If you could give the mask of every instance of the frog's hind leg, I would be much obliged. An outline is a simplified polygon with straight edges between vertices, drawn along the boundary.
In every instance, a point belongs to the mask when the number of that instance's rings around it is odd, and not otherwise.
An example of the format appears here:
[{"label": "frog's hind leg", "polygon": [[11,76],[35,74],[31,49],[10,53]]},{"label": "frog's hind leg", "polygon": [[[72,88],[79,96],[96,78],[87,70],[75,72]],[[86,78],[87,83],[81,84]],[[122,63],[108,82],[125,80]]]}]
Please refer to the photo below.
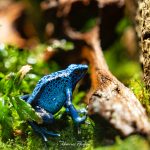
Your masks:
[{"label": "frog's hind leg", "polygon": [[40,134],[45,142],[49,140],[47,138],[50,136],[57,137],[61,135],[59,134],[57,134],[47,130],[46,128],[42,127],[41,127],[37,124],[34,122],[29,121],[29,123],[34,130],[36,132]]},{"label": "frog's hind leg", "polygon": [[[55,136],[56,137],[60,136],[60,134],[57,134],[47,130],[46,128],[40,126],[34,122],[29,122],[29,123],[34,130],[40,134],[41,134],[42,138],[43,136],[44,141],[47,141],[47,137],[51,136]],[[43,124],[47,124],[48,125],[53,123],[54,121],[53,115],[50,113],[49,113],[42,108],[38,106],[34,107],[34,108],[38,114],[42,117],[43,123]]]},{"label": "frog's hind leg", "polygon": [[[36,122],[28,121],[28,122],[30,125],[34,130],[36,132],[40,134],[44,140],[45,141],[47,141],[47,138],[50,136],[57,137],[61,135],[59,134],[57,134],[47,130],[47,129],[43,127],[38,125]],[[40,107],[38,106],[33,107],[35,106],[32,107],[35,109],[35,110],[41,117],[43,121],[43,124],[52,124],[54,121],[53,115],[50,113],[49,113]],[[30,96],[30,94],[26,95],[21,96],[22,99],[26,101],[27,101]]]}]

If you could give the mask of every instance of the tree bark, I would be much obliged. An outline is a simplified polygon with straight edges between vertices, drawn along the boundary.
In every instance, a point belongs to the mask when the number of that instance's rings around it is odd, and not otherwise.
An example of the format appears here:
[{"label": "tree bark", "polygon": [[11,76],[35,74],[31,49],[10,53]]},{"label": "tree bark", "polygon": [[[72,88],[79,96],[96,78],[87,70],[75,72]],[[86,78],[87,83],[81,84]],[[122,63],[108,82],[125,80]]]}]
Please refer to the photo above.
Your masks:
[{"label": "tree bark", "polygon": [[149,90],[150,90],[150,0],[139,0],[138,5],[138,9],[136,18],[137,20],[137,32],[140,39],[140,43],[142,51],[142,60],[144,72],[144,81]]}]

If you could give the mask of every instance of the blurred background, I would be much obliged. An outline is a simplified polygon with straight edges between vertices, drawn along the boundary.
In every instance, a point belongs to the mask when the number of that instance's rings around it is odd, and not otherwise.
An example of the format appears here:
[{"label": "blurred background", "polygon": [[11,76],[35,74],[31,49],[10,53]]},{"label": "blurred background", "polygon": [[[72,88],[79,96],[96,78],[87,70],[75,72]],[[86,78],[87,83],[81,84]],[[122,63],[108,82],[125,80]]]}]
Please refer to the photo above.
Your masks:
[{"label": "blurred background", "polygon": [[[135,16],[136,12],[137,2],[132,1],[116,0],[105,0],[107,1],[99,0],[53,0],[31,0],[33,1],[25,0],[0,0],[0,43],[2,43],[14,45],[20,48],[26,48],[32,50],[38,47],[42,46],[42,53],[45,53],[44,60],[55,60],[60,66],[64,67],[71,63],[81,63],[81,45],[84,45],[85,41],[80,37],[72,38],[72,34],[69,32],[70,28],[74,31],[84,35],[94,28],[95,26],[99,26],[99,39],[102,48],[105,54],[106,59],[110,69],[119,79],[126,81],[136,73],[140,71],[139,58],[139,50],[135,28]],[[53,47],[47,47],[53,44]]]}]

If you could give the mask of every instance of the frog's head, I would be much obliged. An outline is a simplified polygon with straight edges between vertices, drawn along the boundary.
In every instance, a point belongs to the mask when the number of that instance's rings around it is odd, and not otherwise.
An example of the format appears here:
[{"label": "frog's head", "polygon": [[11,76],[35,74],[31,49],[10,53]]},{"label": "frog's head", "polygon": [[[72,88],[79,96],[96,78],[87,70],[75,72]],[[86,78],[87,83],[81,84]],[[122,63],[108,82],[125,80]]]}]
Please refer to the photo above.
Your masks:
[{"label": "frog's head", "polygon": [[87,65],[79,64],[72,64],[70,65],[69,65],[67,69],[69,72],[72,82],[72,83],[76,84],[78,81],[84,77],[88,69],[88,66]]}]

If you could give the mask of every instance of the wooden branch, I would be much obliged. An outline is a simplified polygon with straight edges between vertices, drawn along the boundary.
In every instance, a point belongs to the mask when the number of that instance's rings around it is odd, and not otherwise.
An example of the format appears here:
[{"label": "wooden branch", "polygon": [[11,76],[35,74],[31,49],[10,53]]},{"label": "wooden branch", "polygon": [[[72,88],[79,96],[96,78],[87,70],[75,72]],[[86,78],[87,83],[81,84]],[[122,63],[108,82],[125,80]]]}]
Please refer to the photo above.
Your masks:
[{"label": "wooden branch", "polygon": [[100,120],[102,118],[108,121],[114,128],[118,130],[125,136],[130,135],[128,134],[139,133],[149,135],[150,131],[150,124],[144,108],[143,108],[141,104],[130,89],[126,87],[112,75],[108,68],[108,67],[104,58],[100,44],[98,33],[98,27],[95,27],[91,32],[83,34],[75,31],[71,30],[71,28],[67,28],[67,35],[71,37],[73,39],[78,39],[86,41],[86,43],[90,46],[84,46],[82,52],[83,55],[89,62],[91,70],[92,88],[90,91],[90,93],[88,105],[89,107],[88,112],[90,116],[97,115],[98,115]]}]

